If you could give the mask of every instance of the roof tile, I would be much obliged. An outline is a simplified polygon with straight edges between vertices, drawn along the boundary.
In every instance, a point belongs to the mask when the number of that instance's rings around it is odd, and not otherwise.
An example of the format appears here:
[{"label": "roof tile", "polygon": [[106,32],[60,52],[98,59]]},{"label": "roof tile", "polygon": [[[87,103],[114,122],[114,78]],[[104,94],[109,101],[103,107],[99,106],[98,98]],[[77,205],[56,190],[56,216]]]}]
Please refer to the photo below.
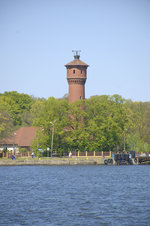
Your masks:
[{"label": "roof tile", "polygon": [[8,137],[3,139],[4,140],[0,142],[2,144],[15,144],[19,146],[20,147],[28,147],[32,145],[32,143],[36,136],[36,131],[40,128],[34,127],[23,127],[15,131]]},{"label": "roof tile", "polygon": [[84,66],[88,67],[90,65],[88,65],[82,61],[78,59],[74,59],[74,60],[70,62],[65,65],[66,67],[71,66]]}]

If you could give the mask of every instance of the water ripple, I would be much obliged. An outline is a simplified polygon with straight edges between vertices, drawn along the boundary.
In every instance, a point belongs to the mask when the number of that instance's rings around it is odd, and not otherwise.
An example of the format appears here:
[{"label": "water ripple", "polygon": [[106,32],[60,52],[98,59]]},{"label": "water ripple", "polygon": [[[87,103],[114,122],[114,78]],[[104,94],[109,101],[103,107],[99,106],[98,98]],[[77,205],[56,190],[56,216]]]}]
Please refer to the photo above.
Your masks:
[{"label": "water ripple", "polygon": [[145,226],[149,225],[150,219],[150,166],[119,166],[115,167],[95,166],[22,166],[15,167],[0,167],[0,189],[1,193],[0,206],[0,225],[56,225],[70,225],[122,225],[134,225]]}]

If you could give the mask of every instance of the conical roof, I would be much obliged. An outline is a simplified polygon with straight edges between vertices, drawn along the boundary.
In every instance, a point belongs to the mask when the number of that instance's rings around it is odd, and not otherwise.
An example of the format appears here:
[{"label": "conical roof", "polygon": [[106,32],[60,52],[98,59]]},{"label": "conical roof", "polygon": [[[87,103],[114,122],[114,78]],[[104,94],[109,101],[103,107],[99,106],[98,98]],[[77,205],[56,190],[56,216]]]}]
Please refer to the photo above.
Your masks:
[{"label": "conical roof", "polygon": [[65,65],[66,67],[73,66],[84,66],[88,67],[90,65],[88,65],[79,59],[81,57],[79,55],[75,55],[74,58],[74,60],[70,62]]}]

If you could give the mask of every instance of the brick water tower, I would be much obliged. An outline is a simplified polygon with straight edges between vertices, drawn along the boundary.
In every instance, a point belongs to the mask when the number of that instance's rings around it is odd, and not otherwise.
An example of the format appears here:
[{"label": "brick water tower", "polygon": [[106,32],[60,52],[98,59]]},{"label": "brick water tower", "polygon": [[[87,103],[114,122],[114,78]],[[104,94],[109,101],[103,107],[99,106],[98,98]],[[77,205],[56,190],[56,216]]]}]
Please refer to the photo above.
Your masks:
[{"label": "brick water tower", "polygon": [[80,51],[73,50],[74,54],[74,60],[65,65],[65,66],[67,69],[67,79],[69,86],[69,103],[71,103],[78,100],[84,100],[85,98],[85,84],[87,76],[87,67],[90,66],[80,60],[80,56],[79,53]]}]

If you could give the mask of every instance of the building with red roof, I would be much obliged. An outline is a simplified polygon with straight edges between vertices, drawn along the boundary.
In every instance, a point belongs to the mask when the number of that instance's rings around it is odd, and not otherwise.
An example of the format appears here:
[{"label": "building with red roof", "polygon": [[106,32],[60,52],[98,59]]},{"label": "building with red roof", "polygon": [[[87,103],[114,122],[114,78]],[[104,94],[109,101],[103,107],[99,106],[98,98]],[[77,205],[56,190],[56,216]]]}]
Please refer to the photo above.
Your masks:
[{"label": "building with red roof", "polygon": [[21,127],[21,128],[13,132],[9,137],[5,138],[1,141],[0,142],[0,149],[3,150],[6,148],[10,151],[16,150],[16,153],[20,148],[24,148],[28,150],[31,150],[32,143],[36,137],[36,133],[39,128],[35,127]]}]

